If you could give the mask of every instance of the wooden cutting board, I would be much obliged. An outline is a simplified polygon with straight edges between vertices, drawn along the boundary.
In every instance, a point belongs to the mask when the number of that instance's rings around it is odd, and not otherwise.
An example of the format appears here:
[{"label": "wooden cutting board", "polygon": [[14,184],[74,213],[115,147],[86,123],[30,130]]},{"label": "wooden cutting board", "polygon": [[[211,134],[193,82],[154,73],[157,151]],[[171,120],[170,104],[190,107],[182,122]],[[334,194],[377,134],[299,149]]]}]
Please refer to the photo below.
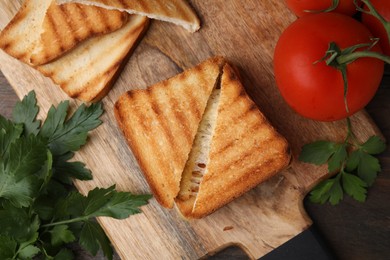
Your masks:
[{"label": "wooden cutting board", "polygon": [[[345,122],[321,123],[305,119],[295,114],[283,101],[276,88],[272,66],[273,50],[280,34],[296,17],[284,6],[284,1],[259,0],[192,0],[192,4],[202,20],[202,27],[199,32],[192,34],[177,26],[159,21],[153,21],[146,35],[133,54],[113,89],[103,101],[105,110],[103,125],[91,133],[89,142],[77,155],[76,159],[84,161],[94,174],[93,181],[75,183],[83,194],[96,186],[106,187],[116,183],[118,189],[139,193],[150,193],[149,188],[133,156],[116,124],[113,113],[113,105],[120,95],[130,89],[143,88],[174,75],[214,55],[223,55],[239,68],[245,86],[249,94],[273,124],[289,140],[294,158],[291,167],[203,220],[186,221],[181,219],[175,210],[163,209],[153,198],[142,213],[121,221],[108,218],[99,218],[100,222],[122,259],[196,259],[231,245],[238,245],[252,258],[259,258],[309,227],[311,222],[303,207],[303,198],[312,187],[326,176],[326,168],[304,164],[296,160],[303,144],[320,139],[338,141],[344,139],[346,132]],[[58,104],[61,100],[69,99],[56,85],[32,69],[0,51],[0,68],[20,98],[34,88],[41,108],[41,116],[47,112],[51,104]],[[362,111],[352,117],[353,128],[359,139],[364,140],[379,131],[366,112]],[[22,0],[0,0],[0,29],[4,28],[17,10]],[[73,108],[81,102],[73,100],[71,104]]]}]

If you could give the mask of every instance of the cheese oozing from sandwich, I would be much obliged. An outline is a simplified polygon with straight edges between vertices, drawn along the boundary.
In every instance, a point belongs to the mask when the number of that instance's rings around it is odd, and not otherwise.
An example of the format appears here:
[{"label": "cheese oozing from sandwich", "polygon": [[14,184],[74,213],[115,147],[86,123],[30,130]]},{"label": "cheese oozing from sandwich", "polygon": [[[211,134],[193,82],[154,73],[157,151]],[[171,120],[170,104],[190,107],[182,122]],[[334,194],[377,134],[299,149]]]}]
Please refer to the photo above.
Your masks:
[{"label": "cheese oozing from sandwich", "polygon": [[178,197],[180,199],[185,200],[190,198],[190,196],[196,196],[202,178],[207,168],[208,161],[211,142],[215,127],[218,110],[219,99],[221,91],[219,87],[215,87],[212,92],[209,99],[201,122],[200,123],[198,131],[195,137],[194,143],[184,170],[182,175],[180,191]]}]

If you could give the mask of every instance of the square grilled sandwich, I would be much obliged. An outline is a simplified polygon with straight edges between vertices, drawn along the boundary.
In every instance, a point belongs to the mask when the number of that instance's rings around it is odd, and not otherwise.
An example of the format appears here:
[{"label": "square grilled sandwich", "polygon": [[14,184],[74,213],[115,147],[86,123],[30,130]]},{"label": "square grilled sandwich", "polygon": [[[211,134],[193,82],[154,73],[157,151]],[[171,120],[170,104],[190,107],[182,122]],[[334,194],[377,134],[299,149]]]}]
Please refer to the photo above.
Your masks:
[{"label": "square grilled sandwich", "polygon": [[276,131],[247,94],[236,71],[221,57],[213,57],[178,75],[142,90],[131,90],[121,96],[115,105],[115,113],[118,124],[135,156],[146,179],[157,201],[164,207],[171,208],[175,205],[185,218],[203,218],[276,174],[289,165],[290,159],[288,142]]}]

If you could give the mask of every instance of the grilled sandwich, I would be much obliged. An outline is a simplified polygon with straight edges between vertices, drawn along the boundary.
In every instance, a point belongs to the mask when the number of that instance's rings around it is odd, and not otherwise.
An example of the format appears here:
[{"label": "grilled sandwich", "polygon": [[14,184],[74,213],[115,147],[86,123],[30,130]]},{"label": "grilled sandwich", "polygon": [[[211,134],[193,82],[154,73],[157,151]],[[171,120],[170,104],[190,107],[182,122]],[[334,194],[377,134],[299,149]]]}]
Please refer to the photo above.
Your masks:
[{"label": "grilled sandwich", "polygon": [[73,98],[88,102],[93,102],[98,100],[105,96],[111,88],[122,68],[126,63],[127,59],[131,54],[137,43],[147,28],[149,19],[147,17],[136,15],[131,15],[128,19],[127,23],[121,28],[111,33],[89,39],[81,43],[65,55],[52,62],[38,66],[37,69],[44,75],[51,78],[53,82],[60,86],[64,92]]},{"label": "grilled sandwich", "polygon": [[165,207],[172,208],[174,204],[174,200],[180,189],[180,179],[194,140],[198,127],[207,104],[208,98],[216,84],[224,60],[218,57],[209,60],[170,79],[156,84],[145,90],[132,90],[121,96],[115,105],[115,113],[117,120],[143,171],[158,202]]},{"label": "grilled sandwich", "polygon": [[42,30],[42,26],[46,12],[53,0],[26,0],[13,18],[1,32],[0,35],[0,48],[10,55],[25,63],[30,64],[30,59],[34,50],[39,43]]},{"label": "grilled sandwich", "polygon": [[122,27],[127,21],[128,14],[123,12],[96,7],[77,4],[68,4],[60,6],[56,4],[54,0],[26,0],[21,8],[10,22],[0,34],[0,47],[10,55],[32,66],[44,64],[59,57],[86,39],[114,31]]},{"label": "grilled sandwich", "polygon": [[194,32],[200,29],[200,21],[196,14],[186,0],[57,0],[59,4],[74,2],[90,5],[98,6],[109,9],[114,9],[127,12],[133,14],[143,15],[151,18],[174,23],[183,27],[190,32]]},{"label": "grilled sandwich", "polygon": [[42,30],[41,37],[32,54],[30,61],[33,66],[47,63],[59,57],[74,47],[79,43],[89,38],[109,33],[117,30],[125,24],[129,16],[127,13],[114,10],[108,10],[103,8],[92,6],[88,6],[80,4],[70,4],[58,5],[53,0],[46,13],[42,26]]},{"label": "grilled sandwich", "polygon": [[132,90],[121,96],[115,106],[115,113],[118,123],[138,162],[158,202],[165,207],[172,208],[175,204],[185,218],[201,218],[208,215],[277,173],[289,164],[290,156],[287,142],[270,124],[254,103],[248,96],[237,75],[230,65],[218,57],[207,60],[199,65],[174,77],[143,90]]},{"label": "grilled sandwich", "polygon": [[30,65],[49,77],[65,91],[69,96],[87,102],[99,100],[109,91],[115,80],[140,38],[146,30],[149,18],[96,7],[72,3],[59,6],[55,4],[54,0],[26,0],[16,15],[0,34],[0,47],[10,55]]}]

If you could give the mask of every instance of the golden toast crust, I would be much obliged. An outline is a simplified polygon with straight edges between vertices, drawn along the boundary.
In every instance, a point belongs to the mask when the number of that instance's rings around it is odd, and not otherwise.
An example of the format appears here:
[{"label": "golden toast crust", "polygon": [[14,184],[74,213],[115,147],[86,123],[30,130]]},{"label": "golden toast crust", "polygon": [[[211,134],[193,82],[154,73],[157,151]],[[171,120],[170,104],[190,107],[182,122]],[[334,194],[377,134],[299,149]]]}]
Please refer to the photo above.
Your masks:
[{"label": "golden toast crust", "polygon": [[230,65],[226,63],[224,67],[221,82],[221,95],[216,126],[210,149],[209,161],[206,172],[200,184],[194,207],[190,217],[201,218],[209,214],[263,182],[285,168],[290,163],[290,155],[287,141],[274,129],[247,94],[238,77]]},{"label": "golden toast crust", "polygon": [[118,123],[142,170],[157,201],[164,207],[172,208],[174,204],[174,199],[179,192],[181,175],[190,152],[195,135],[209,96],[219,76],[223,61],[220,56],[206,61],[169,79],[156,84],[144,90],[132,90],[121,96],[115,105],[115,113]]},{"label": "golden toast crust", "polygon": [[[118,123],[142,170],[157,201],[164,207],[171,208],[175,204],[184,218],[200,218],[205,217],[284,169],[291,162],[288,142],[274,129],[247,94],[233,68],[219,57],[207,61],[172,78],[156,84],[144,90],[132,90],[121,96],[115,105],[115,113]],[[212,129],[207,163],[201,166],[206,169],[197,190],[187,196],[180,196],[180,182],[190,154],[194,148],[195,137],[200,130],[201,121],[209,109],[209,101],[212,93],[219,92],[219,98],[215,100],[217,107],[215,120]],[[220,90],[215,90],[217,84],[222,70]],[[194,180],[186,177],[182,180]]]},{"label": "golden toast crust", "polygon": [[61,5],[57,5],[55,1],[53,1],[46,13],[42,26],[42,32],[40,41],[31,56],[30,62],[34,66],[47,63],[63,55],[74,47],[79,43],[89,38],[109,33],[117,30],[125,24],[128,18],[128,13],[113,10],[109,10],[93,6],[89,6],[73,3]]},{"label": "golden toast crust", "polygon": [[0,48],[13,57],[27,64],[30,64],[31,55],[39,42],[42,29],[42,25],[45,14],[50,5],[53,0],[26,0],[18,11],[4,29],[0,32]]},{"label": "golden toast crust", "polygon": [[56,5],[54,0],[26,0],[17,13],[0,34],[0,47],[10,55],[33,67],[52,80],[55,84],[59,85],[68,96],[87,102],[96,102],[105,96],[111,88],[124,65],[139,41],[148,27],[149,21],[147,17],[136,15],[131,15],[114,10],[108,10],[98,7],[75,4]]},{"label": "golden toast crust", "polygon": [[98,6],[110,9],[125,11],[131,14],[145,15],[150,18],[174,23],[182,26],[189,31],[192,32],[199,30],[200,26],[200,21],[193,9],[186,0],[136,0],[138,1],[130,0],[57,0],[58,3],[67,3],[72,2]]},{"label": "golden toast crust", "polygon": [[0,47],[10,55],[29,65],[34,66],[45,64],[63,55],[74,47],[79,43],[89,38],[109,33],[119,29],[125,24],[129,16],[127,13],[114,10],[109,10],[98,7],[71,3],[72,4],[57,5],[54,0],[26,0],[22,6],[0,34]]},{"label": "golden toast crust", "polygon": [[[141,16],[133,15],[129,17],[127,23],[121,28],[111,33],[89,39],[83,42],[66,54],[52,62],[36,67],[41,73],[50,78],[57,84],[71,97],[87,102],[93,102],[103,98],[111,88],[116,78],[124,65],[127,58],[130,55],[147,28],[149,19]],[[111,47],[115,45],[115,49]]]}]

